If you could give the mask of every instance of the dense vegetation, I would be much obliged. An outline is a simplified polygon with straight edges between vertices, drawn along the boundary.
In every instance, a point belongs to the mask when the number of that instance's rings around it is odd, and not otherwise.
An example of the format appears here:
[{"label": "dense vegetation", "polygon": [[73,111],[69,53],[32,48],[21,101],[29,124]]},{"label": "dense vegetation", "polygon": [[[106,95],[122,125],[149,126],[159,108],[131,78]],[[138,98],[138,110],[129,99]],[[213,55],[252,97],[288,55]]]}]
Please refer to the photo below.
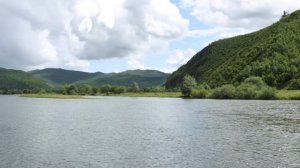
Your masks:
[{"label": "dense vegetation", "polygon": [[30,72],[34,75],[47,81],[55,86],[59,87],[64,84],[72,84],[79,85],[86,84],[99,87],[100,86],[109,84],[112,85],[126,86],[126,87],[130,86],[133,82],[137,82],[142,87],[151,87],[163,85],[169,75],[165,73],[153,70],[132,70],[119,73],[107,73],[107,74],[99,72],[95,73],[90,73],[77,71],[73,71],[61,69],[46,69],[42,70],[37,70]]},{"label": "dense vegetation", "polygon": [[104,74],[100,72],[96,73],[90,73],[78,71],[65,70],[63,69],[48,68],[46,69],[40,70],[36,70],[29,72],[31,73],[38,77],[48,81],[56,85],[62,85],[68,83],[73,83],[78,81],[87,79],[95,77],[99,75],[100,75]]},{"label": "dense vegetation", "polygon": [[241,83],[247,78],[251,76],[258,76],[262,78],[264,82],[273,87],[280,89],[300,89],[300,10],[284,17],[278,22],[262,30],[249,34],[221,40],[214,42],[195,55],[187,64],[181,67],[167,79],[166,86],[168,88],[180,87],[182,85],[184,76],[189,75],[194,76],[199,84],[207,84],[213,88],[221,86],[225,84],[239,85]]},{"label": "dense vegetation", "polygon": [[29,92],[33,90],[45,89],[49,89],[50,87],[46,82],[38,78],[37,78],[31,74],[22,71],[16,70],[10,70],[2,68],[0,70],[0,94],[8,94],[22,91],[23,92]]},{"label": "dense vegetation", "polygon": [[183,84],[181,88],[182,93],[185,97],[196,98],[202,98],[225,99],[262,99],[264,100],[277,99],[276,93],[276,89],[273,88],[268,86],[260,77],[250,77],[244,80],[240,85],[236,86],[235,86],[231,84],[223,85],[214,89],[210,89],[209,87],[201,85],[197,85],[194,81],[193,77],[187,75],[187,76],[184,77]]},{"label": "dense vegetation", "polygon": [[127,86],[109,85],[109,84],[98,87],[85,84],[81,85],[71,85],[67,84],[63,85],[61,89],[57,90],[57,93],[61,93],[65,95],[109,95],[113,94],[132,93],[142,93],[153,92],[151,93],[160,92],[165,92],[165,91],[164,87],[159,86],[155,87],[145,87],[141,88],[137,82],[134,82],[130,85],[132,86],[125,87]]},{"label": "dense vegetation", "polygon": [[170,75],[159,71],[151,70],[130,70],[125,72],[117,73],[113,73],[105,74],[98,76],[97,77],[85,80],[76,82],[78,84],[89,84],[95,86],[99,86],[108,84],[115,85],[126,86],[126,87],[130,86],[133,82],[137,82],[142,87],[151,87],[163,85],[168,77]]},{"label": "dense vegetation", "polygon": [[162,86],[169,75],[158,71],[150,70],[134,70],[117,73],[110,73],[106,74],[99,72],[95,73],[91,73],[50,68],[42,70],[37,70],[29,72],[14,70],[8,70],[0,67],[0,94],[8,94],[31,93],[48,93],[52,92],[57,93],[61,93],[71,95],[93,95],[101,93],[110,94],[118,94],[128,92],[147,92],[161,90]]}]

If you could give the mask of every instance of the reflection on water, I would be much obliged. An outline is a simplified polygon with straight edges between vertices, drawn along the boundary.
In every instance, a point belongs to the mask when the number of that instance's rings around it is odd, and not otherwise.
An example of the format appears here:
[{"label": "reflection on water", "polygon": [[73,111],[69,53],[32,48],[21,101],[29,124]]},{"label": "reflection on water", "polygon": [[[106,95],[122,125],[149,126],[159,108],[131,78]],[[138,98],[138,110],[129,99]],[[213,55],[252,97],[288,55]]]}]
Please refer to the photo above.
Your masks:
[{"label": "reflection on water", "polygon": [[150,98],[134,98],[100,97],[96,99],[68,100],[20,98],[15,96],[0,96],[0,168],[26,167],[30,168],[41,167],[51,168],[64,167],[167,167],[173,168],[178,167],[300,167],[300,101],[245,101],[197,100]]}]

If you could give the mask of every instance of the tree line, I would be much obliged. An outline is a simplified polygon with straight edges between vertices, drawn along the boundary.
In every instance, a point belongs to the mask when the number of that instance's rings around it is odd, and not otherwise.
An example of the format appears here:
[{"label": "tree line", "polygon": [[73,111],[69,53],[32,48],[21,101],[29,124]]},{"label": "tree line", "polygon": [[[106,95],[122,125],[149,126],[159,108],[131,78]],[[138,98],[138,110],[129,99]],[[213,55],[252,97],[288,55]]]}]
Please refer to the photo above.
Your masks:
[{"label": "tree line", "polygon": [[[65,84],[63,85],[59,88],[50,88],[46,89],[44,88],[22,89],[1,89],[0,87],[0,94],[35,94],[54,93],[68,95],[98,95],[100,94],[105,95],[116,94],[129,93],[127,92],[133,93],[154,92],[165,92],[167,91],[164,86],[146,87],[141,87],[138,82],[133,82],[131,86],[125,87],[127,86],[112,85],[108,84],[100,86],[94,86],[86,84],[79,85],[71,84]],[[172,90],[169,91],[178,91],[180,90],[176,90]]]},{"label": "tree line", "polygon": [[186,75],[183,80],[183,82],[181,86],[181,91],[184,97],[189,98],[202,98],[225,99],[276,99],[276,89],[269,86],[263,81],[261,77],[259,77],[253,76],[246,79],[241,83],[237,85],[230,84],[226,84],[216,88],[212,89],[211,89],[209,85],[205,84],[202,84],[198,85],[197,82],[194,77],[190,76],[191,75]]}]

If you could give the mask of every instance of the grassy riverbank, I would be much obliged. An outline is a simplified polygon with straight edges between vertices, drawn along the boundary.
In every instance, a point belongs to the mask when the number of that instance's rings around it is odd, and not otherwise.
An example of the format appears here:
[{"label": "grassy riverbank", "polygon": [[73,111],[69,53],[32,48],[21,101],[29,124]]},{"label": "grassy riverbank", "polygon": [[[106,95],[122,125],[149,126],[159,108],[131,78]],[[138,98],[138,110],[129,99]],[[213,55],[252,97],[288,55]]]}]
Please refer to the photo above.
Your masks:
[{"label": "grassy riverbank", "polygon": [[278,90],[276,96],[277,94],[277,98],[283,100],[300,100],[300,90]]},{"label": "grassy riverbank", "polygon": [[[96,96],[111,96],[130,97],[150,97],[169,98],[181,98],[182,96],[181,92],[138,92],[134,93],[126,92],[128,93],[114,94],[99,94]],[[23,94],[19,95],[22,97],[37,98],[44,98],[63,99],[79,99],[84,97],[80,95],[67,95],[52,93],[43,93],[41,94]],[[300,90],[280,90],[276,91],[276,99],[279,100],[300,100]],[[206,97],[209,98],[209,97],[210,96]],[[211,94],[210,92],[209,95]]]},{"label": "grassy riverbank", "polygon": [[83,98],[82,96],[78,95],[65,95],[61,94],[49,93],[44,93],[42,94],[21,94],[20,97],[36,98],[45,98],[60,99],[78,99]]},{"label": "grassy riverbank", "polygon": [[126,92],[128,93],[114,94],[101,94],[101,96],[113,96],[130,97],[152,97],[169,98],[177,98],[182,97],[182,96],[181,92],[138,92],[134,93]]}]

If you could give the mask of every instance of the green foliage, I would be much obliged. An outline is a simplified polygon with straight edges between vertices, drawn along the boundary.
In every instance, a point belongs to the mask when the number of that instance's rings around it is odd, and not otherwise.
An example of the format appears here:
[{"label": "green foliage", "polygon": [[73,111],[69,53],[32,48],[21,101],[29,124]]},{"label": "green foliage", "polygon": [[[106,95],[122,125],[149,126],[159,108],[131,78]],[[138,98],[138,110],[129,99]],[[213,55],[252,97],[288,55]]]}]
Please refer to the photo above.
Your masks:
[{"label": "green foliage", "polygon": [[265,100],[270,100],[277,99],[276,92],[277,91],[273,88],[269,87],[265,87],[263,88],[259,91],[257,97],[255,98]]},{"label": "green foliage", "polygon": [[191,93],[192,93],[192,89],[196,87],[197,86],[197,82],[196,82],[195,78],[191,77],[193,76],[187,75],[186,75],[183,80],[182,87],[181,85],[181,90],[182,94],[186,97],[190,97]]},{"label": "green foliage", "polygon": [[49,69],[37,70],[30,72],[38,77],[43,79],[56,86],[59,86],[66,83],[71,84],[81,85],[86,84],[93,86],[101,86],[109,84],[112,85],[124,86],[128,87],[134,82],[138,82],[141,87],[153,87],[163,85],[169,75],[165,73],[153,70],[132,70],[119,73],[109,73],[105,74],[100,72],[94,73],[90,73],[77,71],[73,71],[60,69],[47,68]]},{"label": "green foliage", "polygon": [[254,89],[260,89],[266,86],[265,82],[263,81],[261,77],[251,76],[253,77],[250,77],[244,80],[244,83],[256,86],[257,88]]},{"label": "green foliage", "polygon": [[290,90],[300,90],[300,78],[298,79],[293,79],[290,83],[287,89]]},{"label": "green foliage", "polygon": [[48,81],[54,84],[59,85],[66,84],[64,83],[72,84],[78,81],[83,80],[84,80],[95,77],[99,75],[102,75],[102,73],[92,73],[77,71],[68,70],[51,68],[47,68],[47,69],[31,71],[31,73],[38,77]]},{"label": "green foliage", "polygon": [[74,85],[65,84],[64,86],[63,84],[62,91],[61,90],[62,94],[67,95],[77,95],[78,94],[78,90],[76,86]]},{"label": "green foliage", "polygon": [[94,89],[89,85],[86,84],[84,85],[79,86],[78,90],[78,94],[81,95],[91,95],[93,91],[92,89]]},{"label": "green foliage", "polygon": [[298,99],[298,97],[300,101],[300,90],[278,90],[275,92],[277,92],[276,96],[278,99],[282,99],[286,100],[291,99]]},{"label": "green foliage", "polygon": [[258,93],[256,93],[259,88],[254,84],[253,83],[249,83],[245,82],[246,83],[243,83],[236,88],[235,98],[242,99],[255,99],[257,94]]},{"label": "green foliage", "polygon": [[130,91],[133,92],[139,92],[140,90],[139,84],[137,82],[133,82],[130,88]]},{"label": "green foliage", "polygon": [[97,95],[99,93],[99,89],[96,87],[92,87],[92,90],[91,95]]},{"label": "green foliage", "polygon": [[111,85],[104,85],[100,87],[100,92],[102,93],[106,93],[106,94],[110,92],[111,88]]},{"label": "green foliage", "polygon": [[143,90],[145,92],[166,92],[165,87],[161,86],[157,86],[155,87],[144,87]]},{"label": "green foliage", "polygon": [[118,94],[125,93],[127,91],[126,87],[122,86],[112,86],[110,90],[111,93]]},{"label": "green foliage", "polygon": [[44,81],[38,78],[37,78],[31,74],[22,71],[14,70],[10,70],[1,68],[0,71],[0,91],[1,89],[4,94],[14,94],[22,92],[25,90],[31,91],[35,89],[39,89],[37,90],[44,89],[50,89],[50,86]]},{"label": "green foliage", "polygon": [[212,94],[212,98],[221,99],[263,99],[265,100],[276,99],[276,91],[275,89],[268,86],[264,83],[260,77],[250,77],[246,79],[245,79],[243,83],[242,83],[236,87],[232,85],[224,85],[213,90]]},{"label": "green foliage", "polygon": [[234,86],[230,84],[226,85],[224,85],[213,90],[212,93],[211,97],[215,99],[231,99],[235,98],[236,90],[235,86]]},{"label": "green foliage", "polygon": [[[200,52],[195,55],[187,64],[181,67],[168,78],[166,84],[167,89],[180,86],[182,84],[184,76],[189,74],[195,77],[199,84],[206,83],[214,88],[228,83],[238,85],[250,76],[258,76],[270,86],[275,87],[280,89],[285,88],[287,84],[289,84],[291,80],[300,78],[300,11],[295,12],[286,16],[278,22],[262,30],[249,34],[221,40],[215,42],[209,45]],[[297,82],[291,87],[293,88],[297,88]]]},{"label": "green foliage", "polygon": [[201,99],[206,98],[209,92],[207,90],[203,89],[192,89],[191,94],[191,96],[190,94],[191,98],[197,98]]},{"label": "green foliage", "polygon": [[129,71],[122,72],[120,73],[116,73],[104,74],[100,76],[86,80],[82,81],[78,81],[77,83],[87,83],[95,86],[99,86],[107,84],[122,86],[131,87],[133,82],[137,82],[141,88],[146,87],[151,87],[160,86],[164,84],[169,74],[168,74],[153,70],[131,70]]}]

